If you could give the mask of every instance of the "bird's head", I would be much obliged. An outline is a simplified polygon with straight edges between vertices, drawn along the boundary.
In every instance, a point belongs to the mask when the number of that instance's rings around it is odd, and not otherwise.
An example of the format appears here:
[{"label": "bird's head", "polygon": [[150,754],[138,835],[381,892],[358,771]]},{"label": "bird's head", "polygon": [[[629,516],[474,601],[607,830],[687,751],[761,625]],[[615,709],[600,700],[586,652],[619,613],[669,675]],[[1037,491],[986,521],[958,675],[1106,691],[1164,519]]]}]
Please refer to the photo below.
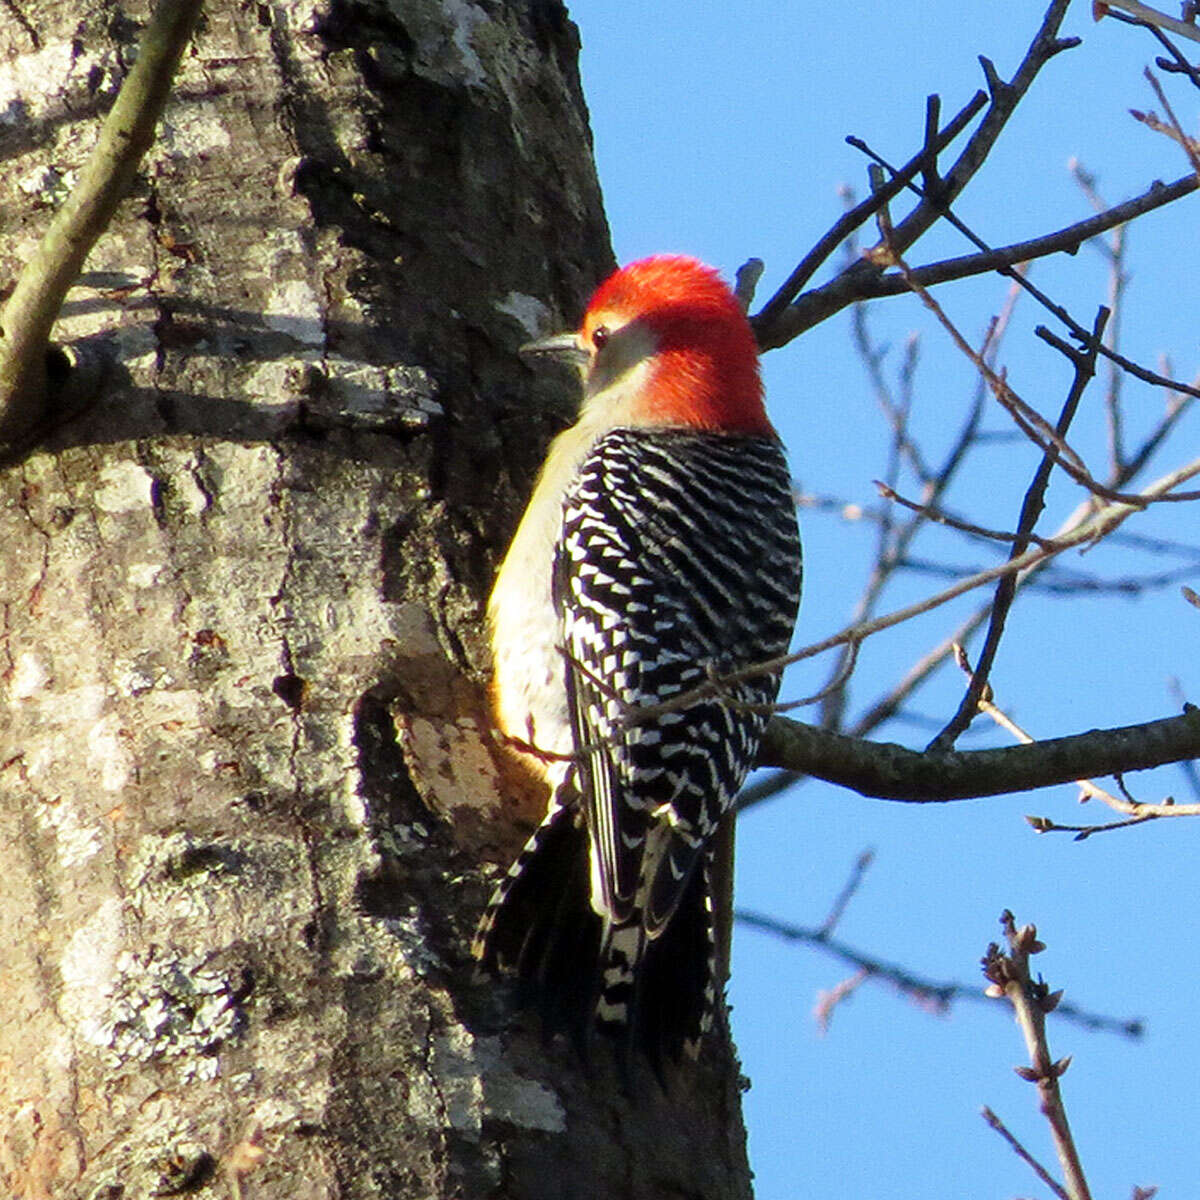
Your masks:
[{"label": "bird's head", "polygon": [[689,257],[662,255],[639,260],[616,271],[594,292],[579,330],[542,339],[522,347],[525,354],[555,354],[580,368],[585,383],[585,411],[594,411],[613,425],[689,428],[740,434],[772,434],[764,408],[756,341],[740,304],[715,270]]}]

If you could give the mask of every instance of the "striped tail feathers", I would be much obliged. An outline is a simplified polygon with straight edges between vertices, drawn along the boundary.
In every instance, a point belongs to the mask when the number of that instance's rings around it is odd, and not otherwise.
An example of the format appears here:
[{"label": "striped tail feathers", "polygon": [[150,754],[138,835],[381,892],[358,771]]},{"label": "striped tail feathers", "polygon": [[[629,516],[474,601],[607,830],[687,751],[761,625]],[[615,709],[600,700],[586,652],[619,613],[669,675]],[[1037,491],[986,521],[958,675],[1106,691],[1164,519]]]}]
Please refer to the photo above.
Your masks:
[{"label": "striped tail feathers", "polygon": [[690,827],[678,822],[673,826],[664,821],[653,824],[646,835],[642,863],[646,879],[642,889],[641,902],[644,923],[650,938],[657,938],[671,921],[685,894],[688,883],[693,876],[704,873],[705,841]]},{"label": "striped tail feathers", "polygon": [[705,852],[688,880],[671,922],[648,933],[643,912],[634,910],[626,921],[606,921],[591,907],[588,835],[577,804],[553,807],[499,885],[479,925],[472,949],[484,970],[517,977],[516,1005],[538,1010],[544,1033],[565,1032],[585,1056],[595,1028],[613,1039],[623,1060],[636,1050],[644,1054],[661,1078],[663,1060],[678,1060],[685,1052],[694,1055],[718,1005],[710,852]]},{"label": "striped tail feathers", "polygon": [[677,1060],[684,1054],[695,1058],[702,1039],[710,1030],[721,1003],[712,885],[713,852],[706,848],[696,863],[668,922],[646,935],[641,960],[636,969],[634,994],[629,1008],[627,1037],[654,1063],[663,1058]]},{"label": "striped tail feathers", "polygon": [[537,1009],[546,1033],[565,1031],[581,1046],[587,1037],[598,987],[597,972],[603,924],[590,906],[586,831],[577,803],[553,806],[497,887],[477,929],[471,950],[483,969],[493,974],[515,976],[517,1007]]}]

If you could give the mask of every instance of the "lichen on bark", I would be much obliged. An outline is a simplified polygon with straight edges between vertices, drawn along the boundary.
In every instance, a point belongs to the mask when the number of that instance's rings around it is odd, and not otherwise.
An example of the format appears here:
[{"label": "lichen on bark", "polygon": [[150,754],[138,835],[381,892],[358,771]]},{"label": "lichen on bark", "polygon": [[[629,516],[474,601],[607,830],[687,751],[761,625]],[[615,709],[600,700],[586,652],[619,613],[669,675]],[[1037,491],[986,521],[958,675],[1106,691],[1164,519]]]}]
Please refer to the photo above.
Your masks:
[{"label": "lichen on bark", "polygon": [[[292,0],[249,7],[213,0],[186,55],[155,146],[64,308],[54,338],[101,355],[109,370],[97,400],[0,474],[0,842],[0,955],[10,1019],[0,1030],[0,1182],[14,1198],[113,1197],[212,1187],[252,1166],[254,1196],[745,1196],[748,1184],[732,1060],[715,1052],[686,1096],[652,1099],[659,1132],[651,1139],[615,1079],[542,1040],[476,978],[464,946],[499,862],[524,833],[497,776],[483,710],[480,604],[545,442],[563,420],[571,398],[528,372],[513,352],[540,321],[565,321],[611,263],[575,61],[578,35],[559,4],[497,5]],[[92,143],[96,124],[125,74],[147,7],[27,0],[0,33],[0,143],[12,165],[0,190],[11,218],[0,246],[3,274],[18,270]]]}]

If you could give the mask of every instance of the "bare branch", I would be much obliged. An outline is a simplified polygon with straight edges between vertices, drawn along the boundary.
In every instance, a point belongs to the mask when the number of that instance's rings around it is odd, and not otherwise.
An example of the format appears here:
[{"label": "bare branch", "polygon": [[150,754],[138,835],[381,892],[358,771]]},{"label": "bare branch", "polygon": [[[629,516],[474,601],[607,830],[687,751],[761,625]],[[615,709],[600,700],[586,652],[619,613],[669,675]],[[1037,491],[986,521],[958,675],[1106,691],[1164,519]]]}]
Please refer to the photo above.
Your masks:
[{"label": "bare branch", "polygon": [[[1081,778],[1074,781],[1080,789],[1083,799],[1098,799],[1116,811],[1128,814],[1128,820],[1101,825],[1072,827],[1059,825],[1045,818],[1027,816],[1026,819],[1037,832],[1069,831],[1078,834],[1076,840],[1083,840],[1092,834],[1127,827],[1165,816],[1200,816],[1200,805],[1176,805],[1170,799],[1159,805],[1147,804],[1134,800],[1121,783],[1122,799],[1100,786],[1090,779]],[[1034,739],[1011,718],[994,704],[989,685],[984,685],[978,703],[978,709],[1021,743],[1027,745],[1034,745]],[[963,649],[960,645],[956,650],[956,658],[960,667],[971,680],[976,679]]]},{"label": "bare branch", "polygon": [[[956,479],[976,439],[987,390],[984,381],[979,379],[954,440],[937,470],[928,467],[907,434],[913,352],[907,352],[901,371],[902,398],[899,404],[893,401],[878,365],[881,354],[871,340],[865,318],[865,305],[855,306],[855,342],[874,383],[879,401],[889,416],[894,432],[889,474],[895,475],[901,453],[905,455],[923,484],[923,506],[904,524],[894,523],[886,506],[879,517],[880,535],[873,570],[855,610],[853,620],[859,623],[871,615],[894,572],[908,561],[908,551],[929,516]],[[1011,286],[999,316],[991,322],[982,353],[986,358],[997,354],[1020,296],[1020,288]],[[838,704],[825,704],[820,720],[824,728],[839,729],[845,702],[845,691],[837,693]],[[842,674],[843,654],[834,675]],[[870,731],[858,728],[854,731],[860,734]]]},{"label": "bare branch", "polygon": [[[889,984],[921,1006],[944,1013],[956,1002],[984,1003],[994,1006],[977,983],[935,980],[879,958],[835,938],[822,926],[806,927],[747,910],[737,910],[736,919],[744,925],[793,943],[811,946],[873,979]],[[1136,1018],[1120,1019],[1093,1012],[1068,1003],[1061,1003],[1055,1011],[1056,1016],[1091,1031],[1110,1033],[1136,1040],[1145,1036],[1145,1024]]]},{"label": "bare branch", "polygon": [[759,751],[758,764],[812,775],[871,797],[913,803],[943,803],[1069,783],[1085,777],[1120,774],[1200,757],[1200,710],[1189,706],[1182,715],[1136,725],[1099,730],[1012,747],[964,751],[918,751],[890,743],[878,743],[822,730],[780,717],[772,718]]},{"label": "bare branch", "polygon": [[[989,268],[1008,278],[1019,279],[1021,286],[1060,321],[1079,342],[1086,343],[1089,333],[1060,305],[1025,278],[1020,278],[1010,266],[997,261]],[[1167,379],[1130,360],[1108,347],[1102,347],[1100,353],[1128,373],[1145,382],[1200,396],[1200,389]],[[990,246],[948,208],[941,213],[945,220],[961,233],[986,256],[995,253]],[[877,295],[898,293],[908,289],[913,279],[920,285],[928,285],[930,281],[921,277],[920,269],[910,269],[907,275],[901,272],[887,278],[899,280],[901,286],[886,293],[876,292],[853,299],[873,298]],[[1200,179],[1193,173],[1177,183],[1186,186],[1182,194],[1187,194],[1200,186]],[[894,170],[882,157],[864,146],[864,151],[878,164],[890,172]],[[873,252],[883,265],[893,265],[890,257],[881,247]],[[894,247],[902,254],[903,248],[899,242],[893,242]],[[1162,185],[1152,185],[1151,192]],[[908,189],[917,190],[911,182]]]},{"label": "bare branch", "polygon": [[[903,497],[891,487],[879,480],[874,480],[874,486],[884,498],[925,517],[930,521],[984,540],[1013,543],[1021,536],[1015,532],[993,530],[965,521],[929,504],[920,504]],[[1027,534],[1029,542],[1044,547],[1053,547],[1053,540],[1034,534]]]},{"label": "bare branch", "polygon": [[1153,819],[1153,814],[1096,825],[1065,825],[1048,818],[1027,814],[1025,819],[1037,833],[1070,832],[1076,835],[1073,840],[1078,841],[1085,841],[1094,834],[1132,827]]},{"label": "bare branch", "polygon": [[[1048,564],[1039,573],[1026,576],[1019,581],[1023,589],[1053,596],[1077,597],[1083,594],[1103,594],[1130,597],[1166,588],[1182,581],[1196,578],[1199,572],[1195,564],[1158,572],[1107,578],[1055,564]],[[949,562],[935,561],[909,556],[900,565],[910,572],[944,578],[959,578],[967,571],[975,568],[962,568]]]},{"label": "bare branch", "polygon": [[[739,812],[776,794],[809,773],[874,797],[904,800],[950,800],[985,794],[971,789],[987,786],[988,771],[1008,770],[1009,763],[989,762],[980,775],[941,795],[947,777],[938,775],[964,759],[955,752],[924,757],[918,752],[825,732],[777,716],[770,724],[758,757],[758,766],[784,768],[745,789],[738,801]],[[753,669],[777,669],[847,642],[859,641],[1014,569],[1031,576],[1060,551],[1039,548],[1029,550],[1019,559],[979,573],[925,601],[850,627],[782,659]],[[954,642],[965,642],[986,619],[990,606],[982,606],[959,625],[955,632],[922,658],[899,684],[856,723],[853,732],[864,735],[894,714],[898,702],[952,653]],[[1087,774],[1104,775],[1141,767],[1124,767],[1105,756],[1117,746],[1101,735],[1095,745],[1081,750],[1074,773],[1045,775],[1030,759],[989,794],[1066,782]],[[1065,523],[1052,543],[1062,549],[1110,535],[1134,509],[1118,505],[1097,509],[1082,505]],[[1199,719],[1192,735],[1182,734],[1184,745],[1142,765],[1148,767],[1200,757]],[[1153,483],[1143,495],[1159,494],[1200,472],[1198,459]],[[1135,733],[1129,747],[1141,754],[1140,735]],[[1180,720],[1196,720],[1188,709]],[[972,755],[1011,751],[975,751]],[[1159,735],[1141,726],[1152,739]],[[1103,757],[1088,758],[1092,750]]]},{"label": "bare branch", "polygon": [[[786,308],[816,271],[854,231],[871,219],[882,204],[901,192],[908,181],[915,177],[928,162],[930,147],[928,143],[898,171],[890,184],[846,212],[818,241],[755,318],[755,326],[768,327]],[[952,143],[986,103],[987,96],[980,90],[972,98],[938,136],[933,144],[936,152]]]},{"label": "bare branch", "polygon": [[[1122,492],[1100,483],[1088,470],[1080,455],[1071,448],[1061,433],[1044,419],[1011,388],[1004,377],[992,370],[981,353],[976,351],[958,330],[934,297],[914,279],[911,272],[898,255],[892,259],[924,304],[935,316],[957,346],[987,381],[995,397],[1008,412],[1021,431],[1075,481],[1099,498],[1140,508],[1155,502],[1189,502],[1200,499],[1200,491],[1179,492],[1171,489],[1154,497]],[[1087,332],[1067,318],[1080,332],[1080,339],[1089,349],[1088,353],[1076,350],[1043,326],[1036,328],[1037,335],[1068,357],[1078,367],[1099,352],[1115,359],[1120,358],[1101,344],[1095,334]],[[1040,296],[1025,279],[1022,284]],[[1186,468],[1188,478],[1197,472]]]},{"label": "bare branch", "polygon": [[[1196,176],[1190,175],[1166,186],[1157,182],[1141,195],[1122,204],[1106,208],[1095,193],[1089,196],[1097,210],[1093,216],[1044,237],[994,252],[966,229],[966,233],[980,248],[980,253],[910,269],[910,276],[925,285],[1004,265],[1006,274],[1012,263],[1043,254],[1065,251],[1073,253],[1084,241],[1114,229],[1119,231],[1122,224],[1145,212],[1191,193],[1197,186]],[[991,606],[981,606],[960,623],[957,629],[921,658],[906,675],[856,721],[851,732],[863,735],[896,714],[902,701],[948,658],[953,642],[971,636],[987,619]],[[779,720],[771,728],[788,747],[778,755],[765,745],[759,761],[783,767],[757,778],[739,797],[739,811],[777,793],[805,776],[807,770],[822,773],[805,754],[790,752],[798,748],[782,735],[786,729],[805,729]],[[1179,387],[1175,399],[1168,403],[1166,415],[1133,456],[1113,470],[1106,482],[1109,495],[1123,500],[1132,498],[1130,494],[1116,491],[1137,476],[1177,423],[1181,412],[1195,395],[1200,395],[1200,385]],[[1159,374],[1123,359],[1113,348],[1103,347],[1100,352],[1116,367],[1148,382],[1173,389],[1169,365]],[[837,307],[850,302],[836,290],[842,280],[841,274],[832,283],[800,297],[786,316],[792,321],[797,311],[814,302],[822,304],[835,297]],[[874,274],[870,294],[891,295],[908,288],[910,284],[899,271]],[[879,522],[888,534],[886,550],[881,542],[881,556],[886,553],[891,569],[909,566],[913,561],[907,554],[893,555],[895,529],[883,508]],[[872,621],[855,621],[837,640],[839,644],[856,647],[880,627]],[[1091,520],[1097,503],[1089,496],[1061,527],[1071,534]],[[1045,457],[1053,450],[1062,455],[1072,455],[1069,445],[1056,446],[1053,428],[1043,422],[1036,440]],[[924,485],[919,498],[925,503],[909,502],[907,506],[920,509],[919,520],[936,520],[944,516],[935,503],[929,500]],[[1041,571],[1053,571],[1048,560],[1034,561],[1013,576],[1021,584],[1032,583]],[[1049,309],[1064,320],[1068,328],[1087,345],[1089,333],[1060,308],[1042,297]],[[919,448],[909,444],[907,426],[901,430],[902,449],[924,480]],[[877,185],[872,197],[881,212],[892,194],[893,177]],[[799,653],[800,658],[829,648],[834,639],[828,639]],[[928,194],[931,177],[927,162],[921,170],[921,191]],[[1111,526],[1105,535],[1123,542],[1135,540],[1138,535],[1124,535]],[[1195,462],[1175,472],[1179,481],[1196,475]],[[1032,536],[1029,541],[1039,547],[1054,546],[1055,538]],[[936,123],[936,103],[927,107],[926,143],[931,122]],[[997,531],[968,528],[969,522],[959,523],[964,532],[985,536]],[[758,330],[764,346],[774,344],[763,326]],[[1118,581],[1111,586],[1123,591],[1134,585],[1132,581]],[[1025,422],[1041,422],[1041,418],[1030,408]],[[848,507],[854,518],[865,514],[856,504]],[[1113,374],[1111,392],[1119,386],[1120,375]],[[1157,582],[1169,582],[1174,576],[1163,575]],[[855,210],[865,221],[864,205]],[[1179,547],[1179,553],[1193,554],[1188,547]],[[821,313],[807,324],[813,324],[827,314]],[[859,276],[865,281],[869,276],[859,268]],[[1072,355],[1080,353],[1072,347],[1065,347]],[[948,523],[954,524],[957,519],[948,516]],[[887,497],[896,496],[894,487]],[[879,189],[888,186],[888,195]],[[1062,586],[1074,586],[1070,580]]]},{"label": "bare branch", "polygon": [[[920,172],[927,185],[936,181],[936,195],[923,195],[921,202],[895,227],[894,244],[902,254],[942,217],[945,208],[962,192],[986,159],[1005,125],[1045,64],[1062,51],[1078,44],[1078,38],[1060,39],[1057,32],[1068,8],[1068,0],[1052,0],[1040,27],[1010,83],[1000,80],[991,62],[981,58],[990,99],[986,112],[950,170],[939,179],[936,170],[936,151],[925,145],[904,169],[905,174]],[[857,228],[898,192],[893,178],[857,209],[854,223],[845,216],[821,241],[822,254],[810,253],[754,322],[763,349],[781,346],[803,331],[853,302],[877,294],[871,289],[883,269],[867,257],[842,271],[832,281],[792,301],[804,283],[853,228]],[[929,138],[929,108],[927,108],[926,142]]]},{"label": "bare branch", "polygon": [[748,310],[754,299],[755,292],[766,267],[760,258],[750,258],[736,271],[734,292],[744,312]]},{"label": "bare branch", "polygon": [[[981,571],[930,597],[887,614],[849,627],[840,632],[783,657],[747,670],[746,674],[776,669],[815,656],[841,644],[858,641],[938,607],[959,596],[1011,573],[1028,571],[1070,548],[1101,540],[1115,529],[1135,511],[1139,511],[1151,502],[1171,494],[1173,488],[1200,474],[1200,457],[1171,472],[1132,497],[1133,503],[1117,502],[1095,509],[1088,516],[1059,534],[1046,546],[1032,548],[1002,564]],[[741,677],[742,672],[728,677],[727,682]]]},{"label": "bare branch", "polygon": [[841,891],[835,900],[825,920],[820,927],[821,934],[827,937],[831,935],[839,923],[849,904],[861,887],[867,871],[874,862],[874,850],[866,849],[856,859],[851,872]]},{"label": "bare branch", "polygon": [[1013,1150],[1031,1169],[1044,1184],[1061,1200],[1072,1200],[1062,1187],[1006,1127],[1002,1121],[989,1106],[985,1106],[981,1111],[982,1116],[992,1129],[999,1133]]},{"label": "bare branch", "polygon": [[[1171,57],[1167,58],[1161,56],[1156,59],[1156,65],[1166,72],[1186,76],[1195,87],[1200,88],[1200,70],[1189,61],[1160,28],[1137,20],[1123,13],[1110,11],[1108,15],[1118,20],[1148,29]],[[1196,13],[1194,0],[1186,0],[1184,16],[1194,21]]]},{"label": "bare branch", "polygon": [[[840,657],[835,670],[828,682],[815,693],[799,699],[776,703],[770,706],[770,712],[785,712],[812,705],[824,701],[841,690],[852,673],[857,661],[860,644],[852,642],[845,647],[845,653]],[[742,708],[757,708],[761,706],[740,706]]]},{"label": "bare branch", "polygon": [[905,698],[909,696],[947,660],[955,642],[969,640],[976,633],[987,617],[991,605],[983,605],[959,624],[955,630],[918,659],[895,685],[869,708],[846,732],[863,738],[897,713]]},{"label": "bare branch", "polygon": [[169,94],[172,78],[199,14],[201,0],[160,0],[141,42],[136,63],[125,80],[101,130],[99,140],[69,197],[58,211],[36,252],[26,265],[0,316],[0,446],[23,442],[48,415],[46,358],[51,330],[69,288],[73,285],[92,247],[108,225],[119,201],[127,192],[141,158],[153,142],[154,131]]},{"label": "bare branch", "polygon": [[[1102,800],[1110,808],[1130,815],[1128,821],[1117,821],[1099,826],[1061,826],[1043,817],[1025,817],[1038,833],[1068,832],[1077,834],[1075,841],[1083,841],[1094,833],[1105,833],[1112,829],[1123,829],[1162,817],[1200,816],[1200,804],[1175,804],[1173,799],[1160,804],[1143,804],[1133,798],[1121,782],[1122,799],[1089,779],[1075,779],[1083,799]],[[979,712],[987,715],[1023,745],[1032,745],[1034,739],[992,701],[990,686],[986,686],[979,698]],[[974,678],[965,650],[961,646],[955,648],[955,657],[969,678]],[[1122,782],[1119,774],[1116,781]]]},{"label": "bare branch", "polygon": [[1146,437],[1139,447],[1122,465],[1120,474],[1111,480],[1114,484],[1137,475],[1173,430],[1179,420],[1190,409],[1195,396],[1188,394],[1172,394],[1163,417],[1159,423]]},{"label": "bare branch", "polygon": [[[1010,574],[999,580],[994,594],[988,626],[975,672],[971,674],[968,688],[951,720],[931,743],[931,748],[948,748],[967,727],[978,709],[1005,627],[1008,613],[1016,596],[1018,578]],[[1034,527],[1042,512],[1051,472],[1059,458],[1056,444],[1046,448],[1024,496],[1010,558],[1018,558],[1031,544]],[[1073,357],[1075,376],[1054,431],[1058,439],[1064,439],[1076,412],[1084,391],[1094,374],[1096,356],[1109,312],[1102,307],[1098,313],[1086,351]]]},{"label": "bare branch", "polygon": [[[929,287],[995,271],[1002,273],[1006,269],[1057,253],[1075,254],[1084,242],[1196,191],[1200,183],[1193,174],[1167,184],[1155,181],[1140,195],[1098,214],[1048,234],[999,248],[990,248],[974,253],[910,268],[915,279],[923,285]],[[887,272],[879,275],[868,291],[852,300],[881,298],[902,294],[909,290],[898,273]],[[805,329],[834,314],[823,311],[817,319],[806,323]]]},{"label": "bare branch", "polygon": [[1092,1200],[1071,1132],[1059,1081],[1071,1062],[1069,1057],[1054,1061],[1050,1053],[1045,1030],[1045,1017],[1060,1003],[1061,993],[1053,993],[1040,977],[1035,981],[1029,971],[1029,957],[1046,948],[1037,938],[1036,926],[1017,927],[1010,911],[1004,911],[1001,920],[1009,950],[1005,954],[995,942],[989,946],[983,962],[985,976],[990,982],[988,995],[1006,998],[1011,1004],[1024,1037],[1031,1064],[1030,1068],[1016,1068],[1019,1076],[1037,1085],[1041,1111],[1049,1123],[1064,1176],[1068,1200]]},{"label": "bare branch", "polygon": [[1176,139],[1183,148],[1195,173],[1200,176],[1200,155],[1194,140],[1186,135],[1168,99],[1154,74],[1147,68],[1144,73],[1168,117],[1171,129]]},{"label": "bare branch", "polygon": [[1124,10],[1145,24],[1168,30],[1177,35],[1186,39],[1200,42],[1200,30],[1195,26],[1168,15],[1143,3],[1139,0],[1093,0],[1093,15],[1097,20],[1105,16],[1110,8]]},{"label": "bare branch", "polygon": [[[1114,351],[1118,348],[1124,306],[1123,301],[1128,278],[1124,268],[1127,245],[1127,224],[1114,227],[1108,240],[1096,238],[1089,243],[1103,254],[1109,265],[1109,289],[1107,305],[1111,318],[1105,331],[1105,344]],[[1116,478],[1125,460],[1123,414],[1121,404],[1122,385],[1125,377],[1116,364],[1109,360],[1105,403],[1109,441],[1110,478]],[[1068,166],[1079,187],[1097,212],[1104,212],[1108,206],[1097,191],[1097,179],[1073,158]]]}]

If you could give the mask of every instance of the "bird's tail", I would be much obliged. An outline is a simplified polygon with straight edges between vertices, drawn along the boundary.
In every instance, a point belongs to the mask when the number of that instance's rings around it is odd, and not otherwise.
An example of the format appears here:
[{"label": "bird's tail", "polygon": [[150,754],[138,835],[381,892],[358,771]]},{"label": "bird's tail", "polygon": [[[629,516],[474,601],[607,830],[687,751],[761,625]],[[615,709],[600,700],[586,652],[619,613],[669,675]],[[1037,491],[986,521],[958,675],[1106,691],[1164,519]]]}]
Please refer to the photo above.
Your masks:
[{"label": "bird's tail", "polygon": [[472,950],[487,971],[516,976],[518,1006],[537,1008],[546,1033],[566,1032],[585,1054],[594,1028],[616,1039],[623,1054],[639,1049],[655,1066],[694,1051],[712,1023],[720,998],[713,917],[711,852],[706,851],[695,869],[673,918],[656,937],[647,937],[640,910],[621,921],[606,920],[591,907],[587,830],[576,806],[568,805],[552,809],[498,886],[478,928]]},{"label": "bird's tail", "polygon": [[477,929],[472,950],[482,967],[494,973],[516,976],[518,1007],[537,1007],[547,1030],[567,1030],[577,1037],[586,1030],[593,992],[601,923],[589,904],[586,834],[575,808],[559,805],[552,808],[497,887]]}]

